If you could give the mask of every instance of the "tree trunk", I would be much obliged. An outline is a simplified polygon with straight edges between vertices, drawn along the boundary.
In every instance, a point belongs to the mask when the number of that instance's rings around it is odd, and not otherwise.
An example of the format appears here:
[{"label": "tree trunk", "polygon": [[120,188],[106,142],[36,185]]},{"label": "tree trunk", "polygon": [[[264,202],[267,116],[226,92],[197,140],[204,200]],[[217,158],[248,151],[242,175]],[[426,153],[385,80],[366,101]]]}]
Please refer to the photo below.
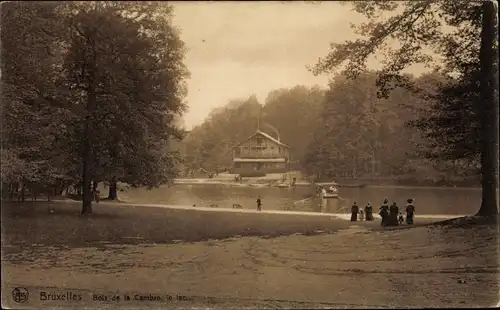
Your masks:
[{"label": "tree trunk", "polygon": [[[93,164],[92,144],[93,124],[93,118],[96,106],[97,74],[97,54],[95,44],[95,35],[98,28],[88,29],[86,33],[87,39],[87,43],[91,49],[91,53],[88,58],[84,57],[85,61],[82,65],[82,72],[87,74],[88,87],[87,91],[86,114],[84,136],[84,144],[82,157],[83,165],[83,191],[82,214],[92,213],[91,181],[92,175],[91,175]],[[83,73],[82,76],[86,76]]]},{"label": "tree trunk", "polygon": [[25,185],[23,182],[20,195],[21,197],[21,201],[24,202],[25,202]]},{"label": "tree trunk", "polygon": [[12,201],[13,199],[14,193],[14,189],[13,182],[9,182],[8,195],[9,200]]},{"label": "tree trunk", "polygon": [[498,33],[497,28],[497,4],[492,1],[483,1],[483,11],[480,57],[481,71],[481,79],[480,83],[481,91],[481,105],[479,110],[479,114],[481,127],[481,170],[482,200],[480,208],[477,215],[482,216],[498,216],[499,212],[497,198],[498,178],[498,147],[499,105],[497,101],[498,97],[498,55],[498,49],[496,42]]},{"label": "tree trunk", "polygon": [[9,200],[12,201],[14,197],[14,183],[12,182],[10,182],[9,187]]},{"label": "tree trunk", "polygon": [[95,196],[98,194],[96,194],[97,192],[98,182],[94,179],[93,178],[92,185],[92,191],[94,200],[95,200]]},{"label": "tree trunk", "polygon": [[82,215],[85,214],[92,213],[91,194],[90,164],[90,146],[91,148],[90,141],[90,136],[89,132],[90,122],[90,115],[89,111],[85,119],[84,138],[83,136],[84,141],[83,154],[82,153],[83,170],[82,181],[83,179],[82,189],[83,193],[82,206]]},{"label": "tree trunk", "polygon": [[82,198],[83,197],[82,194],[82,182],[79,182],[79,183],[75,185],[75,193],[78,197]]},{"label": "tree trunk", "polygon": [[117,193],[117,183],[115,178],[113,178],[112,181],[110,181],[109,189],[108,200],[118,200]]}]

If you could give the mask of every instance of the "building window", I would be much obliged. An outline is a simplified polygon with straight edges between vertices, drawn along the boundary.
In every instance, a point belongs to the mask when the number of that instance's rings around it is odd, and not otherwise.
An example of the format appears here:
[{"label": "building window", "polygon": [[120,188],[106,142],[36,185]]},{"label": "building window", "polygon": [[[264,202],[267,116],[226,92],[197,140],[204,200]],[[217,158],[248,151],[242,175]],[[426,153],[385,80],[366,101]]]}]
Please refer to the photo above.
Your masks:
[{"label": "building window", "polygon": [[235,157],[240,157],[241,155],[241,149],[240,147],[236,147],[235,150]]},{"label": "building window", "polygon": [[262,142],[263,142],[261,137],[257,137],[256,142],[258,145],[262,144]]},{"label": "building window", "polygon": [[240,168],[240,163],[234,163],[234,168]]}]

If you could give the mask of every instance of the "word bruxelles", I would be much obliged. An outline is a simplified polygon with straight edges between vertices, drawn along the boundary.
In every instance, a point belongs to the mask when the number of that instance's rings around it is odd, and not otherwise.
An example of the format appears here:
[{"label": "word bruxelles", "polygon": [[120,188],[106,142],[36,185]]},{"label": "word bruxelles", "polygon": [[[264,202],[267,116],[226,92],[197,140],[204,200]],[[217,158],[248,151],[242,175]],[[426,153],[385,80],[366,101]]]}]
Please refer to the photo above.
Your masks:
[{"label": "word bruxelles", "polygon": [[57,294],[55,293],[40,292],[40,300],[47,301],[45,300],[58,301],[80,301],[82,300],[82,296],[80,294],[76,294],[72,292],[60,293]]}]

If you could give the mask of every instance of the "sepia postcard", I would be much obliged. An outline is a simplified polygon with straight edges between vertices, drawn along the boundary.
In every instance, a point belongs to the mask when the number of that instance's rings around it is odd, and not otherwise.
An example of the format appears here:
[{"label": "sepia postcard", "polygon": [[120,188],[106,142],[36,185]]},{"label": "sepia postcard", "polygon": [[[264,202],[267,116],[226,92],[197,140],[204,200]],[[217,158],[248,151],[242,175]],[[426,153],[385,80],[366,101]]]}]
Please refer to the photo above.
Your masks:
[{"label": "sepia postcard", "polygon": [[1,149],[2,309],[339,309],[499,307],[499,182],[498,5],[496,1],[422,0],[410,1],[5,1],[0,5]]}]

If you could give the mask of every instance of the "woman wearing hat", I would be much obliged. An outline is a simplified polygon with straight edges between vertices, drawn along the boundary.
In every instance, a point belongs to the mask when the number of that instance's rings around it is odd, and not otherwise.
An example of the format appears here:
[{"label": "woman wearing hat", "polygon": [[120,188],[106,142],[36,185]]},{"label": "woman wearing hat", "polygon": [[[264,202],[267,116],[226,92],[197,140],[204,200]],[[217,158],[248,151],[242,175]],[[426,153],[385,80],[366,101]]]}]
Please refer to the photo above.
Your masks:
[{"label": "woman wearing hat", "polygon": [[384,226],[387,224],[387,221],[389,213],[388,198],[384,199],[382,206],[381,205],[379,214],[381,217],[381,225]]},{"label": "woman wearing hat", "polygon": [[414,216],[415,208],[413,204],[413,199],[409,199],[407,200],[406,213],[406,223],[411,225],[412,223],[413,225],[413,220]]},{"label": "woman wearing hat", "polygon": [[372,221],[374,220],[373,213],[373,208],[370,202],[368,202],[367,206],[365,208],[365,217],[366,221]]},{"label": "woman wearing hat", "polygon": [[399,209],[395,201],[391,204],[391,205],[389,209],[389,219],[388,224],[389,222],[391,226],[397,226],[398,224],[398,219]]},{"label": "woman wearing hat", "polygon": [[354,202],[351,208],[351,221],[357,221],[357,219],[359,211],[359,207],[355,201]]}]

